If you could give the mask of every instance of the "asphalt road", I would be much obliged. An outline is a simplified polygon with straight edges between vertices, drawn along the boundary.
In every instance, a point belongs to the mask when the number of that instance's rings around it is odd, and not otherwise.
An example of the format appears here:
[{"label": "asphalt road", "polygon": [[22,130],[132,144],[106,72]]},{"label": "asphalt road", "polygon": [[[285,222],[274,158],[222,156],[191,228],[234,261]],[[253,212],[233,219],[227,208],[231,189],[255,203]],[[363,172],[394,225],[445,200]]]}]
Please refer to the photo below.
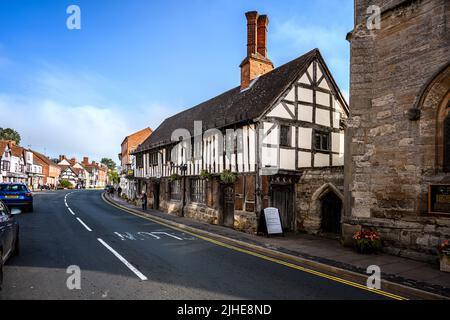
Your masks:
[{"label": "asphalt road", "polygon": [[[12,257],[4,267],[4,284],[0,299],[136,299],[347,299],[386,299],[380,295],[307,273],[244,253],[220,246],[132,215],[115,208],[104,202],[101,197],[101,191],[59,191],[35,194],[35,212],[21,214],[18,218],[20,225],[21,251],[19,257]],[[81,289],[68,290],[67,280],[72,274],[67,273],[67,268],[73,265],[79,266],[81,273]]]}]

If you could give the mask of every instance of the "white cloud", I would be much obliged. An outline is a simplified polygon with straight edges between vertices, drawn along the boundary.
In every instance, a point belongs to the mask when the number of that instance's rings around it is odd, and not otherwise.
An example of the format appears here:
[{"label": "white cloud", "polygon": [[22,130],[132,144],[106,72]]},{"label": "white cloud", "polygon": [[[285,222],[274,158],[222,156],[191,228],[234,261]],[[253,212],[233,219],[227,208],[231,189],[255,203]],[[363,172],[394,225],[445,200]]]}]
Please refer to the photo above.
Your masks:
[{"label": "white cloud", "polygon": [[21,134],[23,146],[31,145],[34,149],[53,157],[63,154],[80,158],[84,156],[99,160],[103,157],[108,157],[118,162],[117,156],[120,151],[120,145],[125,136],[149,126],[154,130],[172,111],[162,104],[154,102],[141,103],[136,106],[130,106],[120,105],[120,99],[124,97],[129,98],[132,93],[122,91],[120,85],[99,74],[84,70],[73,70],[39,61],[37,71],[26,73],[22,79],[30,90],[19,94],[13,94],[0,91],[0,127],[12,127]]},{"label": "white cloud", "polygon": [[63,154],[70,156],[75,156],[79,159],[84,156],[88,156],[92,159],[99,160],[103,157],[109,157],[118,162],[117,155],[120,151],[120,145],[124,137],[147,126],[156,126],[167,114],[168,109],[156,104],[143,109],[139,112],[122,110],[111,108],[105,108],[89,105],[70,107],[51,100],[24,99],[7,95],[0,95],[0,112],[2,116],[1,125],[5,127],[11,127],[19,131],[22,137],[22,146],[30,145],[38,151],[43,152],[50,156],[56,156]]}]

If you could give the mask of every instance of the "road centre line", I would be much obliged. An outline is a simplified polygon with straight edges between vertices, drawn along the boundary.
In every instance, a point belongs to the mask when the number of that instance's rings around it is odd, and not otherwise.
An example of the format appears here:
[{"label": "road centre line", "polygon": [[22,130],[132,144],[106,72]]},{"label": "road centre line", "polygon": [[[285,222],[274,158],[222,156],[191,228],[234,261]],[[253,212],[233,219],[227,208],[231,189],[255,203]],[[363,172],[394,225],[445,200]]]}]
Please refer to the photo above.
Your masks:
[{"label": "road centre line", "polygon": [[77,217],[76,219],[90,232],[92,232],[92,231],[81,219]]},{"label": "road centre line", "polygon": [[71,214],[75,216],[75,214],[73,210],[69,207],[68,209]]},{"label": "road centre line", "polygon": [[145,281],[149,279],[138,270],[130,263],[118,253],[104,241],[100,238],[96,239],[112,253],[136,275],[141,279],[139,280]]}]

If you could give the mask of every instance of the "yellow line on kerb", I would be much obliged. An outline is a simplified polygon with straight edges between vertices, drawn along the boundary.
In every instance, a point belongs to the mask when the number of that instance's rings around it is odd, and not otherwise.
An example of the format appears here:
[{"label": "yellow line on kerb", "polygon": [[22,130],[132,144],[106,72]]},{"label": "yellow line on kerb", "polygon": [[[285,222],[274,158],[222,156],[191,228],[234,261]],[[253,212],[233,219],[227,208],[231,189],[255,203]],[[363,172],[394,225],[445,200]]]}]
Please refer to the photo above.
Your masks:
[{"label": "yellow line on kerb", "polygon": [[404,297],[400,296],[381,290],[375,289],[371,289],[361,284],[317,271],[274,258],[244,249],[207,237],[165,223],[150,217],[143,216],[132,211],[121,207],[107,200],[102,193],[102,199],[108,204],[118,209],[129,213],[133,215],[167,227],[196,237],[211,243],[240,252],[250,255],[288,267],[324,278],[347,285],[387,297],[397,300],[408,300]]}]

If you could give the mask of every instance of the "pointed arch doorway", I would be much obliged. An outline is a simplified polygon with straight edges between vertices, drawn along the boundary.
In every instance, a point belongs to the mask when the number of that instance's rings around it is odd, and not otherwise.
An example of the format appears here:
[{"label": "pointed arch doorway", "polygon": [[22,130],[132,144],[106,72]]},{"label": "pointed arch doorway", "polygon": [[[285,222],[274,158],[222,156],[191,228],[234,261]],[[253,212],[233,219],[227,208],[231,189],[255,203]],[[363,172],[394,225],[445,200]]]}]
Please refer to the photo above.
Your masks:
[{"label": "pointed arch doorway", "polygon": [[341,222],[342,202],[340,198],[332,191],[328,191],[321,199],[321,230],[323,233],[340,234],[341,230]]}]

